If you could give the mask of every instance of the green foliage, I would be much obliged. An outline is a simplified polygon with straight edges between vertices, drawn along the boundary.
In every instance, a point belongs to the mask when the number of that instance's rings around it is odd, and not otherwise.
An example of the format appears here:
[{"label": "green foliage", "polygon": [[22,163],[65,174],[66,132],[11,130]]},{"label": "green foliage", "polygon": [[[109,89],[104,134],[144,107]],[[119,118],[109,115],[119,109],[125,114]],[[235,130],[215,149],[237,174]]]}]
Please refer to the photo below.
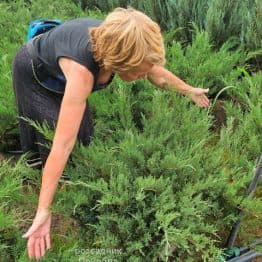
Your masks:
[{"label": "green foliage", "polygon": [[0,87],[1,91],[0,96],[0,135],[1,149],[3,149],[7,143],[6,140],[13,136],[13,134],[17,134],[17,124],[18,120],[16,116],[17,114],[14,97],[12,90],[12,61],[18,49],[21,45],[25,43],[25,40],[29,23],[34,19],[45,18],[57,18],[63,20],[63,21],[73,17],[76,18],[90,15],[94,17],[101,18],[103,17],[103,13],[90,11],[88,12],[84,12],[68,0],[54,1],[49,0],[45,1],[45,8],[43,8],[42,1],[27,1],[20,0],[16,1],[0,2],[0,31],[2,36],[0,40]]},{"label": "green foliage", "polygon": [[200,31],[196,29],[192,44],[183,49],[179,42],[168,43],[171,47],[167,49],[168,67],[172,71],[193,85],[201,87],[210,88],[210,96],[216,93],[224,87],[224,79],[229,73],[237,77],[237,74],[240,74],[236,67],[239,66],[245,67],[246,54],[245,54],[239,50],[231,51],[234,42],[229,41],[224,43],[219,50],[215,52],[212,50],[212,46],[209,42],[208,36],[205,31]]},{"label": "green foliage", "polygon": [[178,39],[183,43],[187,43],[191,42],[192,38],[192,32],[191,32],[193,28],[192,24],[195,23],[200,29],[204,29],[205,17],[208,6],[208,1],[204,0],[198,1],[186,0],[167,1],[156,1],[156,5],[154,10],[157,20],[161,26],[165,30],[172,30],[181,29],[176,32],[176,39]]},{"label": "green foliage", "polygon": [[19,245],[21,237],[21,233],[19,232],[19,228],[24,225],[24,219],[27,215],[21,206],[29,208],[29,204],[28,199],[33,202],[35,198],[29,190],[25,198],[23,190],[22,183],[24,177],[28,177],[35,176],[34,172],[25,168],[23,158],[14,166],[10,165],[12,160],[0,162],[0,179],[1,183],[0,190],[0,198],[1,202],[0,211],[0,251],[0,261],[12,261],[16,255],[16,250],[17,252],[19,248],[19,252],[24,249],[24,245]]},{"label": "green foliage", "polygon": [[[242,156],[241,152],[253,159],[258,156],[261,150],[262,142],[262,103],[260,98],[262,93],[261,86],[262,74],[257,74],[251,77],[244,70],[246,76],[243,80],[236,84],[235,88],[230,90],[231,91],[238,103],[238,107],[234,106],[233,102],[228,101],[225,106],[228,118],[227,130],[222,131],[221,138],[222,136],[223,146],[230,154],[235,156],[237,163],[233,162],[234,165],[241,161]],[[241,146],[244,142],[245,147]],[[231,82],[227,82],[232,84],[232,79]]]},{"label": "green foliage", "polygon": [[247,16],[248,21],[246,24],[246,28],[244,32],[242,32],[242,36],[244,40],[243,40],[249,50],[254,50],[258,48],[261,50],[262,44],[261,36],[262,34],[262,20],[261,16],[262,10],[262,2],[258,0],[253,1],[255,2],[253,8],[250,8],[248,14],[248,18]]},{"label": "green foliage", "polygon": [[[256,50],[261,49],[262,21],[261,11],[262,9],[262,3],[258,0],[231,1],[223,0],[158,0],[154,1],[122,0],[110,0],[106,1],[100,0],[93,1],[87,0],[74,0],[73,2],[78,3],[83,9],[88,10],[93,8],[97,8],[103,11],[108,12],[119,6],[124,7],[130,6],[144,12],[157,22],[158,22],[163,30],[175,31],[174,38],[184,45],[192,42],[192,24],[195,24],[198,28],[206,30],[209,38],[215,48],[219,48],[229,39],[233,38],[247,50]],[[261,68],[261,55],[255,63],[259,63],[259,68]]]},{"label": "green foliage", "polygon": [[72,2],[78,3],[83,9],[87,10],[91,8],[97,8],[103,11],[108,12],[112,10],[117,7],[125,7],[130,6],[136,9],[140,10],[144,12],[154,20],[158,22],[163,30],[170,30],[179,28],[183,30],[176,31],[176,39],[179,39],[183,42],[189,42],[192,38],[191,30],[192,28],[191,22],[195,22],[199,27],[203,29],[205,21],[205,16],[207,11],[208,5],[208,1],[204,0],[198,1],[186,0],[178,0],[174,1],[166,0],[146,1],[132,0],[114,0],[104,1],[98,0],[94,1],[84,0],[75,0]]},{"label": "green foliage", "polygon": [[[127,84],[116,78],[108,89],[92,94],[89,100],[95,124],[94,138],[88,148],[81,145],[76,146],[70,162],[65,171],[72,180],[59,187],[53,207],[54,218],[53,247],[42,261],[68,261],[92,259],[115,259],[120,261],[215,261],[222,252],[221,248],[232,224],[238,219],[238,208],[244,209],[250,219],[250,228],[242,227],[241,238],[244,242],[254,239],[253,226],[261,227],[261,197],[258,193],[254,199],[244,200],[245,191],[252,177],[254,167],[262,145],[261,85],[262,77],[261,72],[251,75],[247,71],[248,67],[245,63],[252,55],[235,49],[235,41],[219,42],[219,48],[214,52],[214,43],[209,42],[212,29],[209,34],[201,30],[206,26],[205,13],[209,15],[209,23],[220,21],[212,18],[212,12],[222,16],[217,10],[219,1],[180,1],[130,1],[131,5],[143,9],[166,26],[183,27],[181,31],[175,30],[166,34],[168,68],[192,85],[210,88],[212,95],[230,85],[218,98],[228,98],[223,104],[227,119],[225,126],[215,132],[211,130],[213,118],[210,114],[211,110],[203,110],[192,104],[187,99],[168,91],[154,89],[150,83],[143,81]],[[46,1],[44,10],[41,1],[20,1],[0,2],[0,28],[2,35],[0,42],[1,61],[0,66],[0,79],[1,91],[0,99],[1,133],[16,120],[16,113],[11,85],[11,62],[17,49],[25,40],[27,26],[30,20],[41,17],[59,18],[65,20],[69,18],[90,15],[101,18],[105,15],[101,12],[83,11],[69,1]],[[30,224],[36,205],[41,176],[39,172],[26,168],[23,158],[16,165],[10,161],[0,163],[0,236],[0,260],[27,261],[26,241],[20,237]],[[242,4],[238,4],[232,9],[233,15],[227,18],[233,34],[225,34],[226,26],[221,22],[221,29],[214,27],[225,39],[232,35],[242,34],[245,25],[248,29],[249,22],[241,27],[241,31],[235,28],[237,13],[241,11]],[[250,21],[256,21],[256,27],[259,33],[259,11],[253,12],[253,6],[261,3],[250,1]],[[29,120],[32,125],[51,140],[53,134],[45,124],[40,125]],[[111,10],[116,5],[125,5],[124,1],[99,1]],[[244,44],[257,34],[241,35]],[[228,15],[229,3],[223,6],[224,14]],[[96,1],[89,1],[92,5],[100,8]],[[175,41],[174,35],[182,40],[182,44]],[[184,43],[193,40],[185,49]],[[255,41],[250,50],[260,43]],[[82,7],[88,1],[81,1]],[[171,25],[170,18],[176,19]],[[197,26],[191,24],[192,18]],[[97,248],[97,252],[90,251]]]},{"label": "green foliage", "polygon": [[254,0],[250,1],[230,1],[221,0],[217,1],[211,1],[207,14],[206,21],[206,29],[209,35],[212,42],[216,43],[218,47],[228,39],[232,37],[237,37],[241,43],[243,45],[249,50],[261,49],[262,44],[261,41],[261,35],[262,31],[261,24],[261,12],[262,8],[261,1]]},{"label": "green foliage", "polygon": [[[223,132],[230,132],[230,124],[222,132],[220,140],[216,144],[209,143],[215,138],[209,133],[210,121],[203,112],[196,107],[189,107],[188,102],[166,92],[154,90],[146,83],[140,81],[133,86],[131,94],[127,86],[125,88],[112,85],[111,89],[100,92],[95,99],[97,104],[100,94],[103,101],[103,109],[96,107],[96,113],[99,117],[99,121],[120,122],[120,112],[115,110],[115,105],[123,99],[123,93],[127,93],[129,98],[126,102],[128,124],[132,121],[130,111],[135,113],[138,107],[143,112],[137,129],[137,119],[133,118],[134,125],[127,129],[119,124],[117,132],[108,131],[110,125],[97,132],[91,146],[87,149],[80,146],[74,152],[74,162],[78,164],[72,173],[73,182],[70,183],[75,191],[81,190],[87,197],[85,202],[82,197],[74,210],[81,213],[81,221],[87,224],[86,235],[93,236],[94,241],[92,246],[96,248],[105,248],[112,245],[123,250],[122,259],[129,261],[150,261],[158,259],[165,261],[167,257],[180,260],[199,256],[201,261],[213,261],[220,253],[219,244],[219,233],[229,229],[232,224],[237,218],[237,209],[238,205],[257,207],[251,212],[261,212],[261,206],[243,201],[244,192],[251,178],[255,162],[250,159],[255,159],[259,153],[258,146],[252,155],[242,154],[242,159],[236,156],[237,150],[232,156],[226,152],[232,143],[236,148],[240,148],[240,141],[236,138],[227,141]],[[259,131],[253,130],[256,135],[254,141],[258,142],[257,137]],[[104,100],[105,96],[109,97],[108,101]],[[99,124],[95,129],[101,129]],[[87,216],[82,216],[85,211]],[[242,132],[240,127],[238,133]],[[80,198],[75,194],[76,199]]]},{"label": "green foliage", "polygon": [[22,119],[28,123],[30,125],[38,132],[44,135],[45,139],[52,141],[54,134],[54,130],[51,129],[51,128],[45,121],[41,124],[28,118],[21,117],[21,119]]},{"label": "green foliage", "polygon": [[220,0],[216,1],[211,1],[209,8],[207,12],[206,23],[206,29],[210,37],[211,41],[217,45],[217,46],[221,46],[226,40],[234,36],[240,36],[242,30],[242,26],[247,24],[246,18],[246,14],[248,11],[247,1],[231,1]]}]

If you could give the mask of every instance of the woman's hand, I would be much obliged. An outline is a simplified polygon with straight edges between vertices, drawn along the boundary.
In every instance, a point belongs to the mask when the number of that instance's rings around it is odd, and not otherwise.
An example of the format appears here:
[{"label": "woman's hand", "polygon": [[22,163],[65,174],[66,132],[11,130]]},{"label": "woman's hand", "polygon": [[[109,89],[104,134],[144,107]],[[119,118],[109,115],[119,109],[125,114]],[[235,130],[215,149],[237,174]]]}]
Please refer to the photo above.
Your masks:
[{"label": "woman's hand", "polygon": [[166,69],[162,66],[154,65],[150,70],[148,74],[148,80],[153,84],[161,88],[167,88],[171,90],[174,89],[182,94],[187,95],[199,106],[204,108],[209,106],[209,101],[206,95],[205,95],[210,90],[199,88],[195,88],[189,85],[179,78],[174,74]]},{"label": "woman's hand", "polygon": [[209,106],[209,101],[206,95],[204,94],[208,93],[209,89],[196,88],[192,88],[188,93],[187,95],[191,98],[193,102],[197,104],[199,106],[205,108]]},{"label": "woman's hand", "polygon": [[40,210],[42,211],[38,211],[31,226],[27,232],[23,235],[24,238],[28,238],[27,246],[28,254],[30,259],[33,258],[39,259],[45,255],[46,251],[46,250],[50,249],[51,245],[50,237],[51,215],[51,213],[47,210]]}]

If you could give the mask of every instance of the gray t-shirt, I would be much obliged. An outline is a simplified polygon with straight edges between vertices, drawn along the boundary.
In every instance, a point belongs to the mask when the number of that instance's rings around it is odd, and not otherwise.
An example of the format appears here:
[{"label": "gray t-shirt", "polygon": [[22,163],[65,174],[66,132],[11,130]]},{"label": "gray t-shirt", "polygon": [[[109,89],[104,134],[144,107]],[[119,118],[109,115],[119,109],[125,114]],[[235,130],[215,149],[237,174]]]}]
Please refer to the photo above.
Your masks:
[{"label": "gray t-shirt", "polygon": [[[91,18],[80,18],[65,22],[38,37],[34,38],[27,44],[34,48],[29,48],[33,56],[42,62],[47,71],[52,75],[56,75],[58,79],[63,80],[64,77],[57,60],[61,57],[67,57],[79,63],[87,68],[93,75],[95,80],[95,84],[93,88],[94,91],[105,87],[96,84],[96,80],[99,72],[99,65],[94,59],[91,49],[91,43],[88,29],[91,27],[95,27],[100,25],[102,21]],[[64,87],[58,87],[58,91],[62,92],[64,91]],[[57,88],[53,87],[55,92]],[[52,89],[52,85],[51,87],[48,89]]]}]

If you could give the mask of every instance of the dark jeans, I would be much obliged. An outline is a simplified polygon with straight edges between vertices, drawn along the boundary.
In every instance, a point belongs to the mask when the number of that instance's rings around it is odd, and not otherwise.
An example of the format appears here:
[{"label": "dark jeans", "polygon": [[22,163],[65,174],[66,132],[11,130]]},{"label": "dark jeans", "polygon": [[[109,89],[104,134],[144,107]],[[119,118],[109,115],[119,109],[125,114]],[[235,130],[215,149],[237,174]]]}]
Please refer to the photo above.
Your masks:
[{"label": "dark jeans", "polygon": [[[28,118],[41,124],[46,121],[50,128],[54,129],[56,125],[63,95],[52,92],[39,85],[34,78],[31,63],[31,58],[25,45],[18,52],[13,63],[13,83],[15,95],[19,116],[22,117]],[[32,152],[38,155],[42,160],[44,164],[49,153],[49,149],[44,145],[49,143],[39,132],[26,121],[20,118],[19,119],[20,139],[22,150],[25,152]],[[87,146],[90,142],[91,137],[93,133],[93,127],[91,119],[89,107],[87,103],[83,118],[80,127],[78,135],[78,139],[82,144]],[[69,122],[67,126],[71,126]]]}]

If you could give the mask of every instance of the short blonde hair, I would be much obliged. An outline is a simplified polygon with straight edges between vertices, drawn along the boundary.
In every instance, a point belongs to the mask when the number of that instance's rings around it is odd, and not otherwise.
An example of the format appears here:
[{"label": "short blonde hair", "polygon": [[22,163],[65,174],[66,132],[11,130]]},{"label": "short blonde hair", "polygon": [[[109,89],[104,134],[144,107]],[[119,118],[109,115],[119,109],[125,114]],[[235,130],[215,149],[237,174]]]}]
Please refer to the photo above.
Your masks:
[{"label": "short blonde hair", "polygon": [[116,8],[105,19],[100,26],[92,28],[90,30],[92,45],[92,50],[94,53],[95,60],[103,67],[108,70],[111,70],[117,72],[125,72],[138,66],[144,61],[152,64],[161,65],[165,64],[165,52],[163,39],[159,25],[153,21],[143,13],[134,9],[129,7],[130,8]]}]

